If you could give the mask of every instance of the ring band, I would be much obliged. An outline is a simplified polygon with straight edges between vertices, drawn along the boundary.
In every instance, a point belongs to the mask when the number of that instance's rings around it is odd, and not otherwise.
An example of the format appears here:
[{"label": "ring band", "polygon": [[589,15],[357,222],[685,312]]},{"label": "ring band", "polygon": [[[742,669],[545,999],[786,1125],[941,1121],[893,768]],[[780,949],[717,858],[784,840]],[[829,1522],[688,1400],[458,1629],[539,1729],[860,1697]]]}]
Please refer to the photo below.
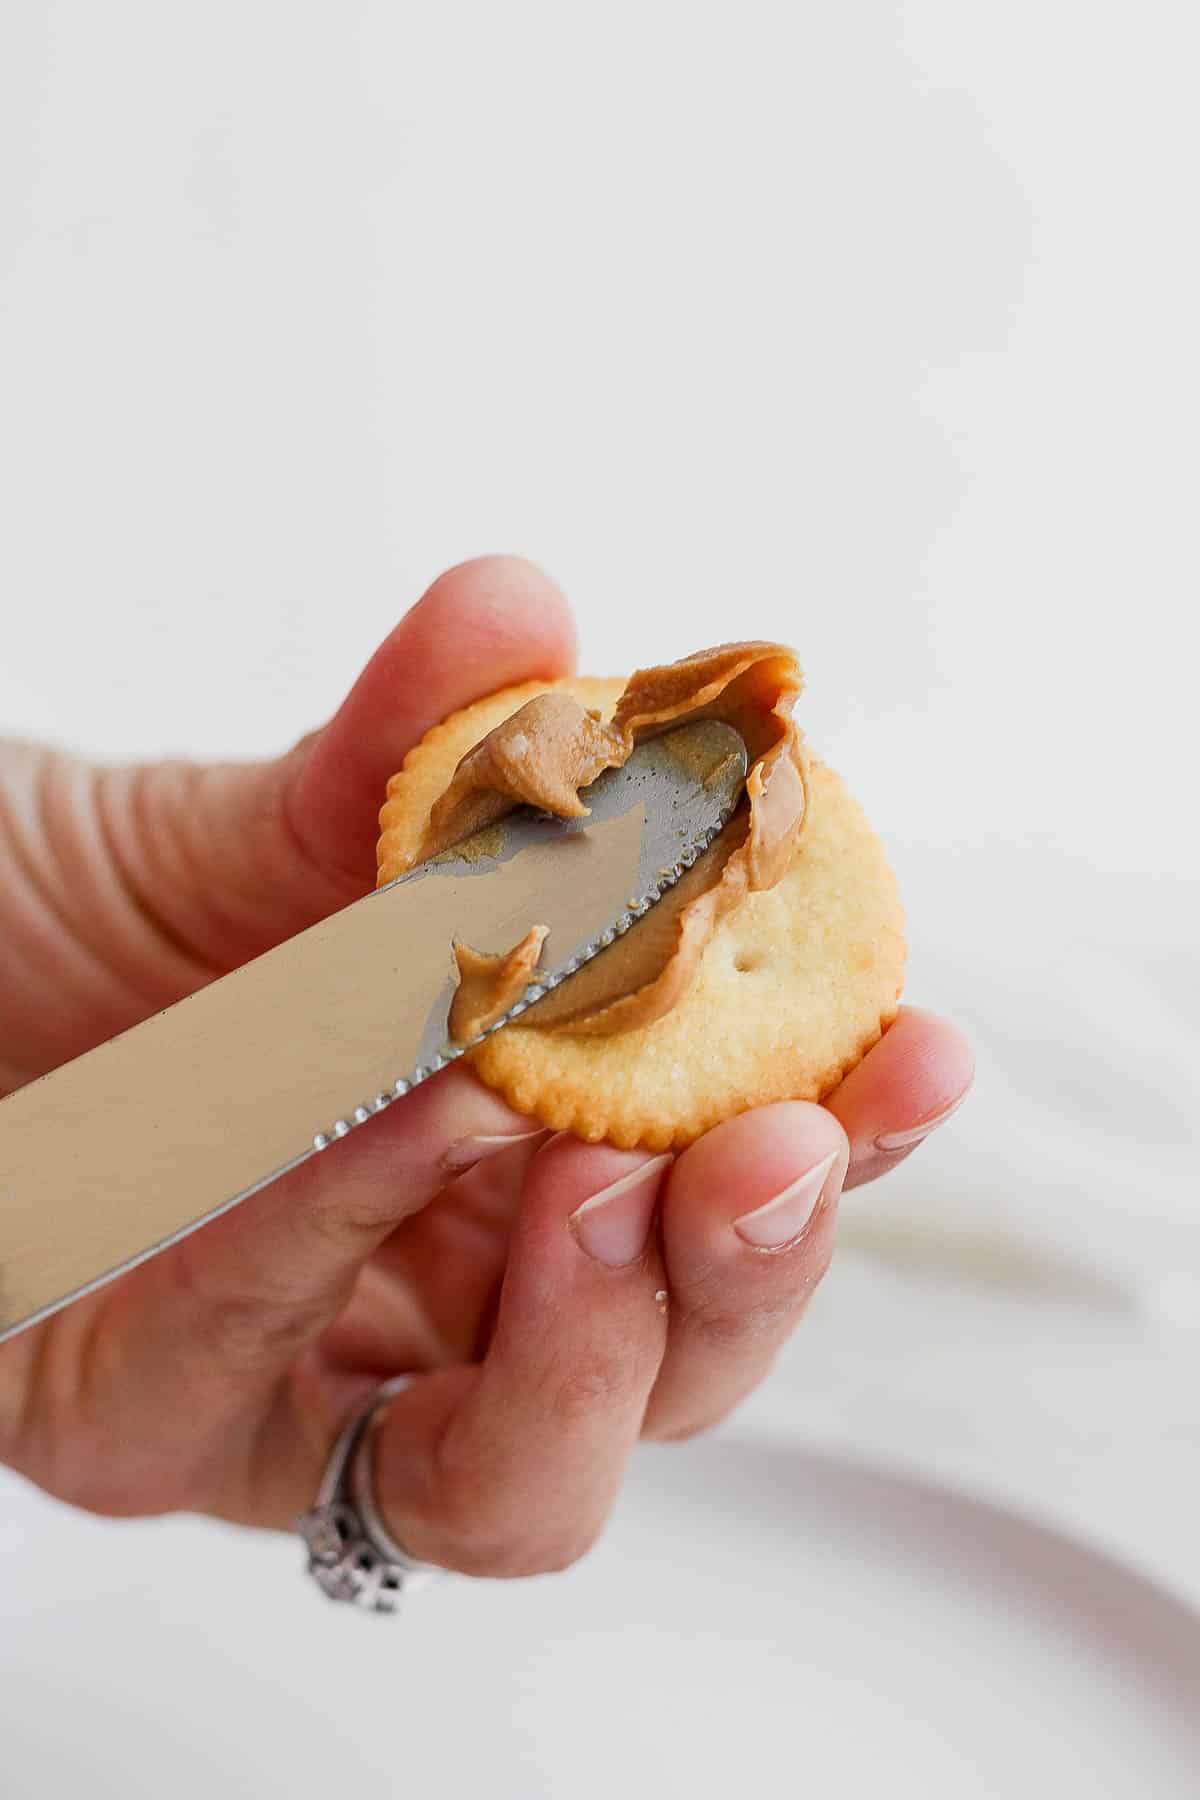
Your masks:
[{"label": "ring band", "polygon": [[309,1548],[308,1572],[328,1598],[357,1605],[362,1610],[387,1613],[397,1611],[402,1594],[447,1572],[412,1557],[387,1529],[374,1495],[373,1424],[376,1412],[410,1384],[414,1377],[402,1374],[387,1381],[348,1420],[335,1443],[313,1508],[297,1519],[296,1526]]}]

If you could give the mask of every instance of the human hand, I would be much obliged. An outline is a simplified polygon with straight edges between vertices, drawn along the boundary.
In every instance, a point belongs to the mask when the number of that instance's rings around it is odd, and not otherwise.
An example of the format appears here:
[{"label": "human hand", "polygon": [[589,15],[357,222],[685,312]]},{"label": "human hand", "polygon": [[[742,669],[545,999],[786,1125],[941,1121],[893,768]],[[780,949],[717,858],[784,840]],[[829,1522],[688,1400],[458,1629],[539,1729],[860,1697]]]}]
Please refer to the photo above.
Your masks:
[{"label": "human hand", "polygon": [[[970,1086],[972,1054],[953,1026],[906,1008],[890,1031],[823,1106],[784,1102],[729,1120],[673,1159],[556,1137],[516,1114],[460,1066],[441,1073],[370,1125],[138,1268],[0,1347],[0,1458],[60,1498],[109,1515],[195,1510],[258,1526],[285,1527],[312,1502],[339,1423],[387,1374],[423,1371],[383,1415],[374,1454],[379,1498],[393,1532],[418,1558],[489,1576],[564,1567],[589,1547],[605,1520],[637,1437],[682,1438],[722,1418],[766,1373],[829,1263],[839,1191],[891,1169]],[[275,763],[199,769],[182,763],[104,770],[22,745],[0,749],[0,1092],[12,1089],[113,1035],[371,889],[379,799],[410,744],[445,714],[504,684],[568,672],[575,640],[565,601],[541,573],[516,559],[483,559],[445,574],[381,646],[332,722]]]}]

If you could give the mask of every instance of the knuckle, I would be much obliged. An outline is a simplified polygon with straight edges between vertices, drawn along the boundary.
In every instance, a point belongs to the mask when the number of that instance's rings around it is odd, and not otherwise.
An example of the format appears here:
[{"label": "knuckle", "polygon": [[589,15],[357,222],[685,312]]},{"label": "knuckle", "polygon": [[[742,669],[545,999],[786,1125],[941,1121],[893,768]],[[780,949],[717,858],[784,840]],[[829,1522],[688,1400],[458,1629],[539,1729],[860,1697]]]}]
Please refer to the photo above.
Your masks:
[{"label": "knuckle", "polygon": [[358,1252],[365,1256],[376,1246],[384,1234],[379,1218],[372,1213],[369,1202],[358,1201],[350,1204],[338,1204],[332,1201],[326,1206],[312,1208],[304,1218],[302,1228],[317,1255],[340,1261]]},{"label": "knuckle", "polygon": [[736,1349],[755,1333],[755,1319],[749,1313],[730,1308],[722,1303],[698,1308],[691,1316],[689,1323],[694,1332],[716,1351]]},{"label": "knuckle", "polygon": [[685,1306],[680,1323],[683,1329],[717,1352],[730,1351],[784,1334],[797,1319],[808,1296],[824,1274],[828,1262],[828,1257],[806,1267],[802,1281],[790,1285],[786,1292],[761,1292],[739,1300],[719,1283],[705,1284],[694,1293],[691,1303]]},{"label": "knuckle", "polygon": [[688,1309],[682,1322],[687,1331],[717,1353],[735,1350],[764,1330],[768,1322],[764,1308],[737,1308],[723,1298],[702,1301]]},{"label": "knuckle", "polygon": [[631,1383],[628,1353],[597,1352],[593,1350],[566,1369],[555,1371],[547,1399],[556,1416],[568,1424],[623,1407],[628,1403]]},{"label": "knuckle", "polygon": [[270,1363],[298,1352],[328,1322],[329,1310],[325,1305],[274,1302],[259,1295],[246,1297],[227,1295],[210,1300],[198,1317],[196,1331],[205,1349],[223,1363],[249,1367],[259,1361]]},{"label": "knuckle", "polygon": [[300,1291],[281,1274],[252,1270],[240,1282],[215,1281],[206,1271],[203,1259],[186,1253],[176,1259],[173,1278],[190,1339],[215,1366],[244,1368],[293,1356],[328,1324],[348,1298],[352,1277],[322,1289]]},{"label": "knuckle", "polygon": [[419,1557],[466,1575],[497,1578],[529,1572],[531,1520],[522,1520],[506,1502],[503,1491],[487,1481],[476,1459],[442,1455],[431,1488],[420,1509],[419,1525],[402,1542],[408,1543]]},{"label": "knuckle", "polygon": [[529,1504],[527,1496],[503,1478],[488,1480],[479,1464],[468,1462],[440,1469],[420,1507],[420,1519],[409,1536],[398,1533],[418,1557],[464,1574],[495,1579],[509,1579],[562,1571],[574,1565],[593,1548],[601,1533],[605,1519],[570,1514],[569,1507],[555,1518]]},{"label": "knuckle", "polygon": [[316,1237],[331,1248],[344,1254],[348,1247],[360,1243],[365,1249],[373,1246],[383,1232],[396,1222],[398,1215],[395,1193],[384,1183],[377,1192],[359,1190],[358,1185],[342,1181],[322,1197],[325,1203],[311,1206],[306,1221]]}]

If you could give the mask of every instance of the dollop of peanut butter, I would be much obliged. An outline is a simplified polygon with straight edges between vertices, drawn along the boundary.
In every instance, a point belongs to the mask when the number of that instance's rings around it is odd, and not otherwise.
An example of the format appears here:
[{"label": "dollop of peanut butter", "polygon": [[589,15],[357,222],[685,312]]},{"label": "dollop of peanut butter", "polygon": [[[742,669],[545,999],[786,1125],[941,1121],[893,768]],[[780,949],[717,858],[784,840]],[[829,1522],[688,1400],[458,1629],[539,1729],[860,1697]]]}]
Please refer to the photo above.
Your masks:
[{"label": "dollop of peanut butter", "polygon": [[533,979],[547,932],[546,926],[537,925],[509,952],[497,954],[479,952],[456,940],[453,946],[459,981],[449,1012],[448,1029],[452,1042],[465,1042],[478,1035],[506,1013],[520,998]]},{"label": "dollop of peanut butter", "polygon": [[[560,690],[537,696],[496,727],[462,759],[405,866],[415,866],[493,824],[521,803],[568,818],[587,813],[578,792],[606,769],[623,765],[638,743],[691,719],[724,719],[742,734],[750,760],[744,802],[706,853],[628,932],[533,1009],[524,1025],[535,1029],[601,1036],[636,1029],[664,1015],[688,988],[719,919],[751,892],[778,883],[796,853],[807,809],[807,762],[791,710],[803,681],[794,653],[768,642],[729,644],[633,674],[608,724]],[[493,958],[456,944],[460,982],[449,1020],[454,1041],[468,1042],[507,1011],[533,977],[546,931],[535,926],[511,952]]]}]

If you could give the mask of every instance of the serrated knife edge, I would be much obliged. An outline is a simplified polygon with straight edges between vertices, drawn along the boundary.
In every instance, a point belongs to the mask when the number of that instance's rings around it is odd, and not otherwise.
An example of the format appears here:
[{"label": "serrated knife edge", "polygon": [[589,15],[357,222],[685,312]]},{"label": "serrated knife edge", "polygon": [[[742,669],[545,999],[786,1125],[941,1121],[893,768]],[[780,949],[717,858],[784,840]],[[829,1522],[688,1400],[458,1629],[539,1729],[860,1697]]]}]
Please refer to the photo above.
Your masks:
[{"label": "serrated knife edge", "polygon": [[395,1099],[401,1098],[525,1013],[603,951],[609,948],[678,882],[708,848],[731,819],[737,803],[735,798],[679,861],[661,871],[663,878],[635,900],[605,930],[562,964],[540,973],[505,1013],[485,1029],[461,1044],[446,1040],[428,1064],[418,1065],[409,1076],[396,1079],[389,1090],[383,1090],[334,1121],[330,1129],[314,1134],[311,1148],[318,1153],[386,1109]]}]

